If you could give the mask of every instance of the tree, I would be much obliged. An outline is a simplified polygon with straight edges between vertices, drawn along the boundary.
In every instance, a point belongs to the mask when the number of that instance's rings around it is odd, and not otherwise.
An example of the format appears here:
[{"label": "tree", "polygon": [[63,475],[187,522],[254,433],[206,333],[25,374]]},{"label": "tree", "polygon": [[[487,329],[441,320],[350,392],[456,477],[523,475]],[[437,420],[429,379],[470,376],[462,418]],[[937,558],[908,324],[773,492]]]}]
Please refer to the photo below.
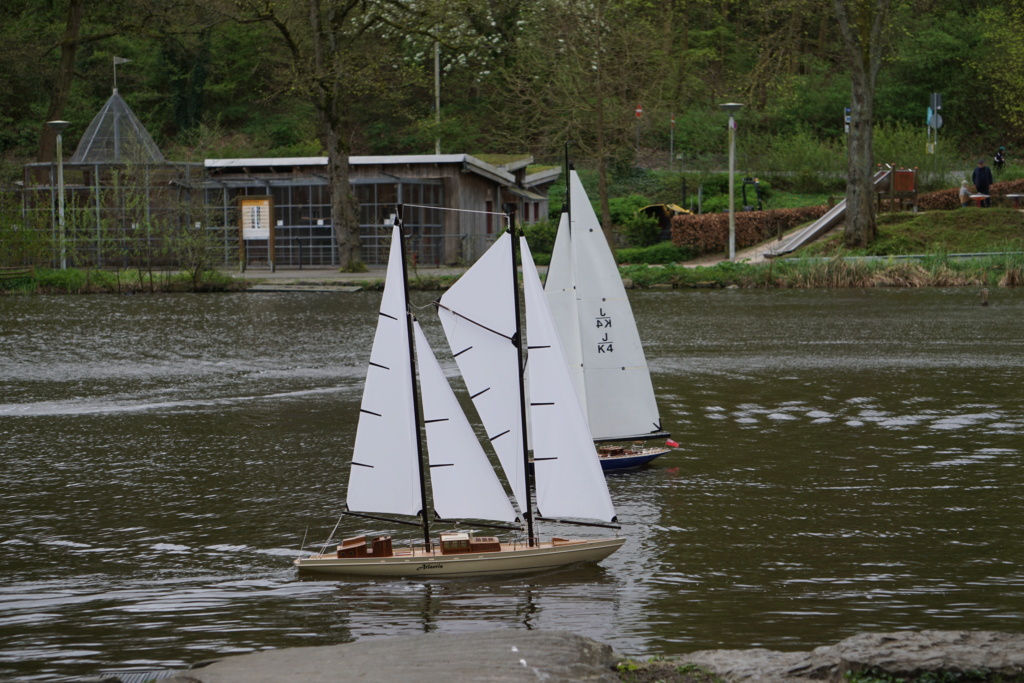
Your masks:
[{"label": "tree", "polygon": [[549,0],[539,3],[531,14],[526,34],[517,44],[517,59],[504,70],[506,89],[500,115],[519,124],[512,138],[532,149],[540,148],[550,154],[571,139],[583,156],[592,158],[597,164],[599,213],[606,236],[610,236],[609,175],[612,165],[631,166],[638,151],[633,140],[638,123],[634,113],[638,103],[653,109],[656,95],[648,86],[658,79],[657,53],[645,47],[655,33],[655,25],[642,15],[643,3],[602,0]]},{"label": "tree", "polygon": [[875,196],[872,171],[873,149],[874,100],[877,77],[882,64],[883,36],[886,15],[893,0],[832,0],[850,70],[851,86],[850,129],[848,137],[848,174],[847,181],[845,243],[852,247],[864,247],[875,238],[877,229],[874,204]]},{"label": "tree", "polygon": [[276,3],[269,0],[241,0],[236,4],[242,9],[238,19],[244,22],[264,22],[274,27],[291,58],[291,86],[293,91],[311,103],[316,113],[321,142],[327,151],[334,233],[339,249],[340,266],[344,269],[357,269],[361,264],[358,207],[349,179],[349,158],[356,129],[361,115],[394,97],[415,75],[396,55],[394,48],[410,33],[425,33],[435,24],[444,3],[427,3],[421,8],[414,2],[403,0],[309,0],[305,3]]}]

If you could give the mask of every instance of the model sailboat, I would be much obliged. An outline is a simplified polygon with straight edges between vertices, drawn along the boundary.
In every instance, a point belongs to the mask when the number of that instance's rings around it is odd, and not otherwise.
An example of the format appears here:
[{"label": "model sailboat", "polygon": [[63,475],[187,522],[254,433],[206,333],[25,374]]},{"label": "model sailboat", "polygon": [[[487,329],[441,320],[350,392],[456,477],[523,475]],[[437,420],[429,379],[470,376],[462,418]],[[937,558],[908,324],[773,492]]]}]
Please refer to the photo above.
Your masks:
[{"label": "model sailboat", "polygon": [[645,464],[669,451],[669,447],[646,447],[643,442],[653,439],[666,439],[670,436],[662,427],[650,374],[632,310],[611,250],[577,173],[569,166],[566,207],[562,213],[544,290],[556,320],[559,335],[565,348],[575,387],[586,412],[594,440],[605,444],[598,449],[602,469],[621,469]]},{"label": "model sailboat", "polygon": [[[452,391],[409,307],[401,229],[394,227],[388,270],[366,381],[354,448],[347,497],[348,514],[402,523],[379,515],[419,516],[423,542],[396,548],[390,536],[348,538],[335,550],[295,560],[299,570],[317,573],[400,577],[456,577],[529,572],[602,560],[623,545],[622,538],[539,540],[532,497],[545,517],[597,520],[596,525],[614,528],[615,514],[538,278],[528,251],[523,254],[530,342],[533,440],[539,461],[535,486],[525,450],[525,396],[513,237],[507,232],[437,303],[445,332],[522,514],[518,515]],[[443,533],[432,539],[428,509],[442,520],[471,519],[511,524],[525,520],[526,539],[510,543],[471,533]],[[419,425],[427,435],[430,498]]]}]

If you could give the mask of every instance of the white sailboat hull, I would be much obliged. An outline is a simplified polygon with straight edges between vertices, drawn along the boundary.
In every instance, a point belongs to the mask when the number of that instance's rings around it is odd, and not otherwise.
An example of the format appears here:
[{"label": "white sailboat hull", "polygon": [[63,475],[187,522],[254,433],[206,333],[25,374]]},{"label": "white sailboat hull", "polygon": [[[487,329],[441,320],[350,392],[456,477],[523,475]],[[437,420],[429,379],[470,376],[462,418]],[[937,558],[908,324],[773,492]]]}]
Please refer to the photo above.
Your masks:
[{"label": "white sailboat hull", "polygon": [[623,545],[625,538],[553,540],[531,549],[524,544],[502,544],[500,551],[459,554],[442,554],[436,546],[434,551],[427,552],[420,548],[409,550],[395,550],[392,557],[339,558],[334,554],[315,555],[295,560],[294,564],[300,571],[314,574],[411,578],[452,578],[529,573],[560,568],[573,565],[600,562]]}]

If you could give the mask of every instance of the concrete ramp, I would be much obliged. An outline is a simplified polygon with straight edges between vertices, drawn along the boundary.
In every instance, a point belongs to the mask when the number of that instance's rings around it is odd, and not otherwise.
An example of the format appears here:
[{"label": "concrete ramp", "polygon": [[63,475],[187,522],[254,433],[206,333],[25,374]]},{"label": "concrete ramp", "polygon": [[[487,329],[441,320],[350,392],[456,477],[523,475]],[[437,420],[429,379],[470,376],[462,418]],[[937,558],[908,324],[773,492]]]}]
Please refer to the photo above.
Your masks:
[{"label": "concrete ramp", "polygon": [[[844,220],[847,200],[843,199],[820,218],[787,238],[780,246],[762,254],[766,258],[774,258],[788,254],[816,240]],[[891,170],[880,170],[873,176],[873,184],[876,190],[886,187],[889,181]]]}]

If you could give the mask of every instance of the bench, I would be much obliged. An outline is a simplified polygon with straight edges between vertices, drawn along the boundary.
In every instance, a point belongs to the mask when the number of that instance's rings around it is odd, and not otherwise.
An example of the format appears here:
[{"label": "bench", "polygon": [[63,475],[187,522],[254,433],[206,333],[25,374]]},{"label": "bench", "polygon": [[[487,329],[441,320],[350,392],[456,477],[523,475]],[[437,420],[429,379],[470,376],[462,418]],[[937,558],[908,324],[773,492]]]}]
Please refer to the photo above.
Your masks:
[{"label": "bench", "polygon": [[34,266],[15,266],[11,267],[0,267],[0,279],[30,278],[34,277]]}]

